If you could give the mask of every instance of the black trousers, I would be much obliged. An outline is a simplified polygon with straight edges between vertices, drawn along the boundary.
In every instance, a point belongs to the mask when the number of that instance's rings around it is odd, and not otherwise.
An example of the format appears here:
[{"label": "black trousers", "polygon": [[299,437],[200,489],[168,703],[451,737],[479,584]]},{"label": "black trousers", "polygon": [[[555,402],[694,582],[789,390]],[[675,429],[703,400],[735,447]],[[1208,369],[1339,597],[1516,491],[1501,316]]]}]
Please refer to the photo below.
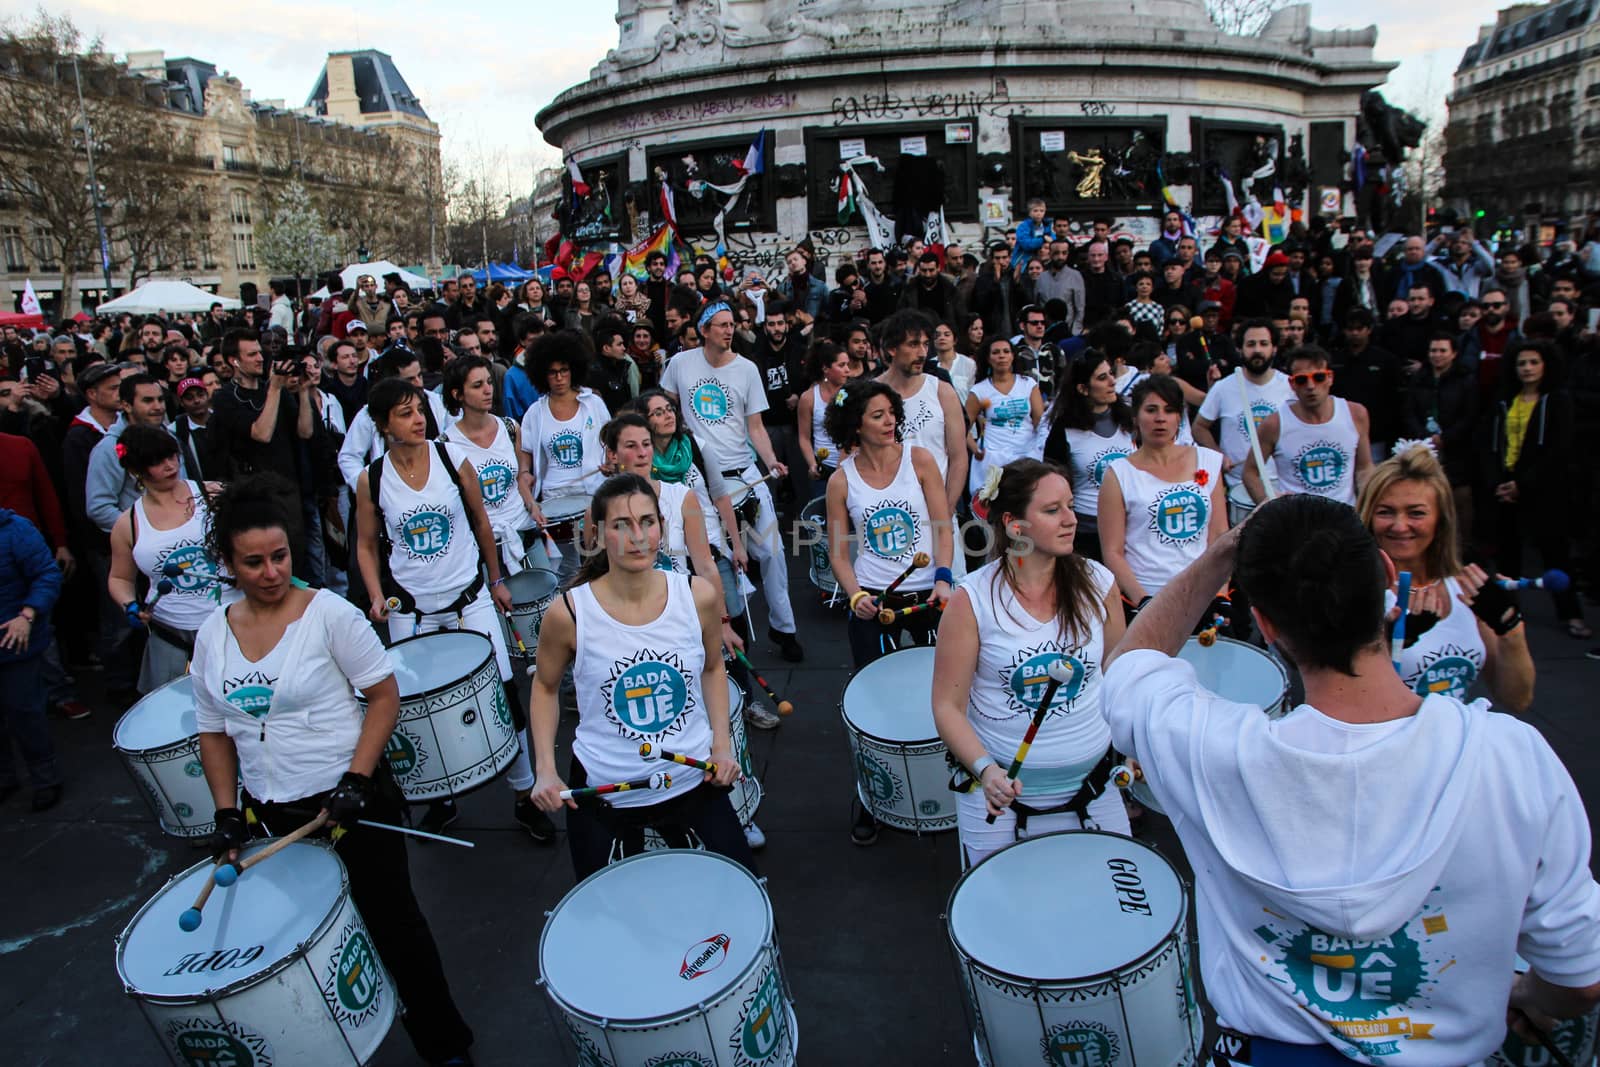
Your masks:
[{"label": "black trousers", "polygon": [[[1569,547],[1570,523],[1547,513],[1534,499],[1523,499],[1511,504],[1495,501],[1495,516],[1497,539],[1496,567],[1508,577],[1523,577],[1523,542],[1525,536],[1533,541],[1544,568],[1571,571]],[[1577,591],[1570,586],[1562,592],[1549,591],[1557,615],[1560,620],[1583,619],[1583,612]]]},{"label": "black trousers", "polygon": [[[368,929],[378,956],[391,974],[405,1009],[401,1019],[419,1056],[431,1062],[462,1054],[473,1044],[473,1034],[454,1004],[434,938],[412,890],[404,836],[358,825],[341,836],[334,848],[349,873],[352,899]],[[245,792],[244,805],[255,812],[261,832],[281,837],[316,817],[323,807],[327,793],[284,803],[261,802]],[[380,763],[374,782],[376,795],[367,812],[376,821],[395,824],[402,822],[403,796],[387,769]]]},{"label": "black trousers", "polygon": [[[659,803],[639,807],[613,808],[601,796],[579,800],[577,810],[567,810],[567,836],[577,879],[581,881],[610,863],[614,843],[621,837],[632,855],[639,847],[638,841],[629,844],[646,826],[656,831],[677,848],[685,830],[691,830],[705,849],[738,862],[754,874],[760,874],[728,795],[731,791],[703,783],[685,793]],[[568,787],[579,788],[589,785],[587,771],[575,755],[569,767]],[[672,765],[672,771],[698,776],[703,773],[693,768]]]},{"label": "black trousers", "polygon": [[[928,609],[884,625],[876,619],[862,620],[852,611],[847,618],[847,636],[855,667],[859,670],[879,658],[899,648],[932,646],[942,614]],[[927,592],[911,594],[896,593],[886,599],[882,597],[881,591],[867,590],[879,599],[881,608],[898,609],[912,606],[926,599]]]}]

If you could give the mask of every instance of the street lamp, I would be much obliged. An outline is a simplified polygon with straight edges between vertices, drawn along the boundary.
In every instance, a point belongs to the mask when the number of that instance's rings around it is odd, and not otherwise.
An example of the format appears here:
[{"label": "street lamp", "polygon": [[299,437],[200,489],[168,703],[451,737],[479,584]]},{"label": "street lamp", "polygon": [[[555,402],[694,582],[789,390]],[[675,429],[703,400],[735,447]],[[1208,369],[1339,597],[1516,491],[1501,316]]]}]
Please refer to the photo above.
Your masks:
[{"label": "street lamp", "polygon": [[91,193],[97,232],[100,245],[104,287],[102,301],[110,299],[112,286],[110,249],[104,219],[101,192],[96,177],[93,150],[93,132],[83,97],[78,55],[74,54],[72,58],[77,98],[83,129],[87,163],[88,183]]}]

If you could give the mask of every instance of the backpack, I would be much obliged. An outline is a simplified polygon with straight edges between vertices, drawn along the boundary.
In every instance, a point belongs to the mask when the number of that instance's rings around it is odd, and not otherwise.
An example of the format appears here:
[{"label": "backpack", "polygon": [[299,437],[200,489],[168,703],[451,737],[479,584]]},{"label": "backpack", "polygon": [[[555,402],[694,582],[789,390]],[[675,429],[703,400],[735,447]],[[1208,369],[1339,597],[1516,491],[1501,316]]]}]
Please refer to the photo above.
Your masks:
[{"label": "backpack", "polygon": [[[380,588],[385,597],[398,599],[400,611],[413,615],[420,620],[422,613],[417,610],[415,597],[394,579],[389,563],[393,545],[381,506],[381,483],[386,456],[380,456],[367,467],[369,495],[375,512],[379,545]],[[484,584],[481,570],[472,582],[467,585],[452,603],[434,614],[459,613],[474,599]],[[464,511],[467,507],[458,469],[451,461],[444,442],[432,441],[438,460],[442,464],[462,501]]]}]

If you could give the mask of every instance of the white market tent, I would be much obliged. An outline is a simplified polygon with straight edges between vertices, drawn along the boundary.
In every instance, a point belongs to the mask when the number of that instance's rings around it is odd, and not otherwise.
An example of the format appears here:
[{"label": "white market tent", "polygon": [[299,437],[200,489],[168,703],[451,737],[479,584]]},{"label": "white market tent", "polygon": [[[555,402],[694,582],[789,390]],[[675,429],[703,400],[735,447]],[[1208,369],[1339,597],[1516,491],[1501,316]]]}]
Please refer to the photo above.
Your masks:
[{"label": "white market tent", "polygon": [[96,309],[96,314],[153,314],[161,312],[205,312],[215,303],[221,303],[225,309],[236,310],[242,306],[238,299],[212,293],[184,281],[172,280],[150,280],[128,293],[100,305]]},{"label": "white market tent", "polygon": [[340,273],[342,285],[346,288],[355,288],[358,278],[363,275],[370,275],[381,283],[384,276],[390,273],[397,273],[406,285],[414,288],[421,287],[430,287],[432,283],[426,277],[407,271],[387,260],[354,264],[343,269]]}]

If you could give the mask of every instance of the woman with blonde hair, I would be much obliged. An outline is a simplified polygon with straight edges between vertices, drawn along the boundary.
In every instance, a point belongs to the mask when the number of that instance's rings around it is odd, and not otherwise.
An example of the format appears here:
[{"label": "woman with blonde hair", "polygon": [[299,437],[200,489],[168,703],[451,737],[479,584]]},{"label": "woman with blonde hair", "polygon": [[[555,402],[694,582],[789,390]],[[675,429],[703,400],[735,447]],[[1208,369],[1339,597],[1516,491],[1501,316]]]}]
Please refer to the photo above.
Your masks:
[{"label": "woman with blonde hair", "polygon": [[1510,712],[1524,712],[1532,702],[1535,671],[1515,595],[1499,586],[1477,564],[1463,564],[1458,548],[1456,512],[1448,479],[1430,445],[1416,442],[1374,468],[1358,500],[1359,515],[1397,571],[1410,571],[1412,581],[1405,628],[1406,645],[1399,658],[1401,678],[1421,696],[1440,692],[1463,699],[1473,683],[1482,678],[1494,702]]}]

